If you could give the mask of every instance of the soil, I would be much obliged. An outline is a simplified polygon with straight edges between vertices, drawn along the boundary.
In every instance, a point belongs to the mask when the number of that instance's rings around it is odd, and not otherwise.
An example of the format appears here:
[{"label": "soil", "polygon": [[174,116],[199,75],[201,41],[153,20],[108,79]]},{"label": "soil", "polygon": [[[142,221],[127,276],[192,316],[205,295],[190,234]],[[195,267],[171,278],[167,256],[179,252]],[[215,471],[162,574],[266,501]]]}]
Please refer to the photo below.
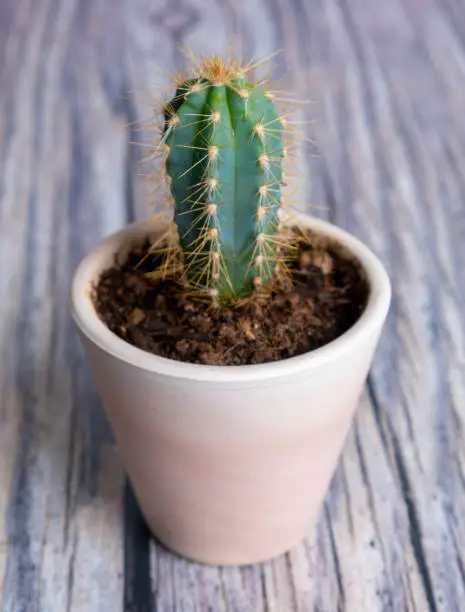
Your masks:
[{"label": "soil", "polygon": [[157,256],[151,255],[140,261],[147,252],[148,243],[131,252],[125,264],[116,263],[113,267],[103,272],[94,290],[94,304],[99,315],[112,331],[124,340],[144,350],[167,358],[192,363],[216,365],[235,365],[256,364],[286,359],[318,348],[330,342],[348,330],[359,318],[366,305],[368,294],[368,286],[356,263],[352,261],[334,245],[323,243],[319,237],[308,233],[300,243],[293,265],[293,281],[265,298],[238,308],[215,308],[192,298],[178,283],[168,280],[153,280],[146,275],[158,266]]}]

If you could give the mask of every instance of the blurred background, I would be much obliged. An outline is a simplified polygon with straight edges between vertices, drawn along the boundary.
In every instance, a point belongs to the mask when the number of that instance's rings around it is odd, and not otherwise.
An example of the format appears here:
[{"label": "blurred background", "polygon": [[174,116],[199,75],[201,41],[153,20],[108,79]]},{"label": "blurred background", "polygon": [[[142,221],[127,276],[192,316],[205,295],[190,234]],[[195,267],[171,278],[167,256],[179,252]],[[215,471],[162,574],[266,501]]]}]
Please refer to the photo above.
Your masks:
[{"label": "blurred background", "polygon": [[[463,610],[465,598],[464,452],[465,330],[463,307],[465,300],[465,6],[462,0],[47,0],[2,0],[0,8],[0,603],[5,611],[124,610],[265,610],[292,611]],[[227,51],[229,44],[248,61],[281,52],[259,69],[292,97],[313,102],[299,107],[297,118],[311,143],[301,138],[296,205],[352,231],[374,249],[389,268],[394,290],[393,305],[360,410],[316,532],[291,556],[259,568],[225,571],[194,566],[174,558],[150,541],[126,481],[68,313],[68,282],[78,262],[100,239],[135,219],[148,216],[159,202],[148,195],[140,155],[156,133],[141,131],[173,72],[185,64],[184,46],[199,54]]]}]

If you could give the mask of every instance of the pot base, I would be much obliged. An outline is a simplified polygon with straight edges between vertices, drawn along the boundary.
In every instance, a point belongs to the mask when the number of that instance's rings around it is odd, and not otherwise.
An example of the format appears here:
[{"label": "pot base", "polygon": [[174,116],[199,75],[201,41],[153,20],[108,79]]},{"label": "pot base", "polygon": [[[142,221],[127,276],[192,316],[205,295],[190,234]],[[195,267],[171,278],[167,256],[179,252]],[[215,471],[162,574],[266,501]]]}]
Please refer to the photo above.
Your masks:
[{"label": "pot base", "polygon": [[274,548],[269,551],[254,555],[247,555],[233,554],[227,555],[223,552],[216,554],[203,554],[192,551],[181,546],[171,545],[160,538],[151,530],[152,535],[155,541],[165,549],[173,554],[190,562],[213,567],[242,567],[269,562],[278,559],[292,551],[305,541],[307,534],[302,535],[288,545]]}]

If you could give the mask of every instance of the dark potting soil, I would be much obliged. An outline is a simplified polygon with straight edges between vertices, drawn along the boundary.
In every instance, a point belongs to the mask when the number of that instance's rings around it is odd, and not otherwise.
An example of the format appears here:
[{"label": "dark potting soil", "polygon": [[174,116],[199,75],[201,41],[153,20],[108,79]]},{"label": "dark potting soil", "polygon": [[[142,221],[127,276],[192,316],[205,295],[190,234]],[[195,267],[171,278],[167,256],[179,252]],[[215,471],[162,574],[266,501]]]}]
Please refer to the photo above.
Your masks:
[{"label": "dark potting soil", "polygon": [[238,308],[215,308],[192,298],[188,291],[172,280],[153,280],[146,275],[160,265],[156,255],[150,255],[141,262],[148,249],[149,243],[132,251],[124,264],[115,263],[113,267],[103,272],[95,288],[93,297],[96,310],[109,329],[124,340],[146,351],[168,358],[186,362],[215,365],[236,365],[255,364],[285,359],[313,350],[330,342],[345,332],[356,322],[366,305],[369,290],[358,266],[335,247],[308,232],[304,241],[300,241],[295,260],[291,265],[293,281],[264,298]]}]

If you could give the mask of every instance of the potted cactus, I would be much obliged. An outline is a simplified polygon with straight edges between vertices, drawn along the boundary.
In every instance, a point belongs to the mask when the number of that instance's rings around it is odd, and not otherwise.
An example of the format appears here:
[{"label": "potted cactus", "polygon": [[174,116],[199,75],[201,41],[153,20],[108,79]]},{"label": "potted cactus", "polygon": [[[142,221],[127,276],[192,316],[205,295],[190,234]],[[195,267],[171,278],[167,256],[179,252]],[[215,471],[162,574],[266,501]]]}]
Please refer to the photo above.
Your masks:
[{"label": "potted cactus", "polygon": [[154,534],[173,551],[200,562],[230,565],[263,561],[285,552],[307,535],[317,516],[346,437],[389,306],[390,286],[383,266],[371,251],[354,237],[328,223],[305,216],[285,218],[283,199],[286,119],[278,112],[275,98],[259,83],[251,84],[246,68],[233,61],[215,57],[198,62],[191,77],[178,82],[174,98],[163,106],[162,137],[155,147],[163,151],[165,168],[174,205],[172,216],[135,223],[105,240],[80,263],[72,283],[72,309],[93,374],[142,512]]}]

